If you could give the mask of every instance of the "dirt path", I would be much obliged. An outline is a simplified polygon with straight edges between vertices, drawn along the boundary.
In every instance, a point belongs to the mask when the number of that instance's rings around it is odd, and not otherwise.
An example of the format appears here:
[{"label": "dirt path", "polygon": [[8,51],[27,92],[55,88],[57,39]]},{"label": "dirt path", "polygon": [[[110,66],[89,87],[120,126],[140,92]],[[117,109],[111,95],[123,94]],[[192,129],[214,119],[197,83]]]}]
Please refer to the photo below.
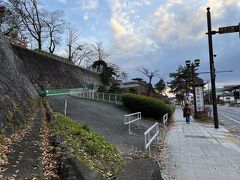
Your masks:
[{"label": "dirt path", "polygon": [[39,179],[43,179],[43,169],[41,159],[41,153],[39,145],[40,141],[40,139],[39,134],[40,136],[41,119],[40,112],[38,112],[34,121],[30,128],[28,129],[23,138],[21,138],[10,146],[11,151],[7,155],[7,165],[4,166],[5,170],[3,174],[5,180],[6,179],[10,178],[15,179],[24,179],[32,177],[36,177]]}]

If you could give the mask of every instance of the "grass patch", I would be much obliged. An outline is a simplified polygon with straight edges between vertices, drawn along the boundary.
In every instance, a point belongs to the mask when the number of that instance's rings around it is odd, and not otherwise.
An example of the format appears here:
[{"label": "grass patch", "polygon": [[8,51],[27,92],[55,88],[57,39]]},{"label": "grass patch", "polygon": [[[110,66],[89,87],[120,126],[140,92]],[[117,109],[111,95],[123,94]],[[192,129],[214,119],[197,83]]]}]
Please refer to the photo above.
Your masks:
[{"label": "grass patch", "polygon": [[113,179],[118,172],[122,169],[125,164],[125,161],[122,155],[117,148],[107,142],[105,138],[96,134],[96,133],[89,129],[88,125],[81,126],[80,124],[69,118],[57,113],[54,113],[53,118],[51,122],[52,131],[52,135],[60,134],[64,136],[65,142],[69,148],[72,154],[85,163],[89,167],[93,169],[98,172],[106,178],[109,179]]}]

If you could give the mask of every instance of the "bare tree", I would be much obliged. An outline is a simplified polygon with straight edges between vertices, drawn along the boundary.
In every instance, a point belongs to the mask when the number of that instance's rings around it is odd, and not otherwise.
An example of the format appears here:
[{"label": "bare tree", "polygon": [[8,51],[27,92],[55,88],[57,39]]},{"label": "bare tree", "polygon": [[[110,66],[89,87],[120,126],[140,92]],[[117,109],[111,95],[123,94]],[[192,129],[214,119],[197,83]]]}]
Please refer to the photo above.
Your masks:
[{"label": "bare tree", "polygon": [[79,66],[81,65],[83,61],[88,62],[88,63],[92,61],[93,54],[93,50],[89,44],[88,43],[84,43],[80,45],[79,44],[77,48],[73,49],[72,54],[72,62],[77,65]]},{"label": "bare tree", "polygon": [[127,82],[128,76],[128,74],[126,72],[122,71],[121,70],[119,78],[123,81]]},{"label": "bare tree", "polygon": [[108,63],[108,65],[114,69],[115,75],[114,75],[116,80],[121,80],[126,82],[128,77],[128,75],[125,71],[121,71],[121,68],[117,65],[112,63]]},{"label": "bare tree", "polygon": [[148,85],[148,97],[150,94],[152,86],[151,82],[152,82],[153,77],[159,76],[159,70],[151,70],[147,68],[143,67],[139,67],[138,70],[140,72],[146,76],[149,80]]},{"label": "bare tree", "polygon": [[113,68],[111,69],[113,69],[115,74],[114,75],[115,79],[118,80],[120,76],[120,70],[121,70],[119,66],[113,63],[108,63],[108,66],[111,67]]},{"label": "bare tree", "polygon": [[14,30],[18,28],[18,26],[21,22],[14,12],[10,9],[8,4],[6,2],[0,1],[0,28],[2,32],[4,35],[8,35]]},{"label": "bare tree", "polygon": [[102,42],[97,42],[95,43],[97,44],[93,45],[94,53],[94,61],[92,67],[94,69],[96,69],[97,73],[100,73],[103,69],[104,67],[108,67],[107,66],[106,60],[109,55],[106,53],[103,47],[103,46]]},{"label": "bare tree", "polygon": [[41,3],[37,0],[9,0],[9,1],[11,4],[12,8],[21,18],[21,20],[24,25],[31,36],[36,40],[38,45],[38,49],[41,50],[42,48],[43,31],[44,23],[42,18],[44,17],[43,15],[43,11],[39,8],[40,4]]},{"label": "bare tree", "polygon": [[48,49],[50,53],[53,53],[55,50],[56,45],[57,45],[60,43],[61,39],[61,33],[65,32],[64,31],[64,28],[65,24],[64,15],[63,11],[57,11],[59,10],[51,12],[45,11],[44,15],[45,14],[44,22],[46,26],[47,36],[47,37],[49,41]]},{"label": "bare tree", "polygon": [[0,31],[6,36],[8,36],[9,40],[13,43],[15,43],[21,45],[26,46],[27,42],[26,40],[27,38],[23,32],[22,29],[22,23],[21,19],[18,14],[14,11],[8,3],[1,0],[0,1]]},{"label": "bare tree", "polygon": [[[67,29],[67,44],[68,48],[67,52],[68,54],[68,58],[70,62],[74,62],[72,61],[73,57],[73,50],[71,49],[76,49],[79,48],[77,41],[78,42],[80,38],[80,33],[79,29],[75,26],[73,25],[69,25]],[[75,45],[75,48],[74,47]]]}]

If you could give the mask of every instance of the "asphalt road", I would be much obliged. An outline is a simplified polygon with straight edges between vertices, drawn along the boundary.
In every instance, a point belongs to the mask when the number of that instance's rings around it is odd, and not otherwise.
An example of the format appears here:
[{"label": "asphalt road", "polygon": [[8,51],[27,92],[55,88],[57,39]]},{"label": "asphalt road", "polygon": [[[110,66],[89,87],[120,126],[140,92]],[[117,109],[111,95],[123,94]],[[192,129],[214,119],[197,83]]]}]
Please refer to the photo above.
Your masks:
[{"label": "asphalt road", "polygon": [[238,107],[232,107],[222,106],[218,106],[218,111],[219,123],[223,124],[226,127],[234,132],[238,135],[240,136],[240,108]]},{"label": "asphalt road", "polygon": [[115,145],[123,152],[127,154],[133,150],[144,150],[144,137],[143,133],[156,122],[149,121],[144,119],[140,121],[140,128],[138,128],[136,124],[131,126],[131,130],[134,134],[128,134],[128,125],[124,125],[124,115],[127,114],[133,113],[123,107],[119,105],[111,104],[98,101],[76,98],[78,97],[64,96],[55,96],[53,97],[49,97],[47,98],[53,110],[58,112],[63,113],[64,107],[64,100],[67,99],[68,103],[67,115],[78,122],[83,125],[86,124],[99,135],[103,136],[111,143]]}]

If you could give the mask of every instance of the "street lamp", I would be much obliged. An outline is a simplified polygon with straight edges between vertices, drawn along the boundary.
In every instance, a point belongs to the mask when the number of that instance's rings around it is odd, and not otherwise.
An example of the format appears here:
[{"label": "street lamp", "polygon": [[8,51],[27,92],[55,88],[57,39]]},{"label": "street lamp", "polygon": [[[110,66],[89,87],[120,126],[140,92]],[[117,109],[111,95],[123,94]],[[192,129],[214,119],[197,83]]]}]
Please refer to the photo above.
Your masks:
[{"label": "street lamp", "polygon": [[196,101],[195,86],[195,67],[198,67],[200,63],[200,59],[195,59],[193,63],[191,63],[191,60],[186,60],[185,63],[189,69],[190,68],[191,68],[191,72],[193,84],[193,90],[194,106],[194,116],[196,116],[197,112]]}]

